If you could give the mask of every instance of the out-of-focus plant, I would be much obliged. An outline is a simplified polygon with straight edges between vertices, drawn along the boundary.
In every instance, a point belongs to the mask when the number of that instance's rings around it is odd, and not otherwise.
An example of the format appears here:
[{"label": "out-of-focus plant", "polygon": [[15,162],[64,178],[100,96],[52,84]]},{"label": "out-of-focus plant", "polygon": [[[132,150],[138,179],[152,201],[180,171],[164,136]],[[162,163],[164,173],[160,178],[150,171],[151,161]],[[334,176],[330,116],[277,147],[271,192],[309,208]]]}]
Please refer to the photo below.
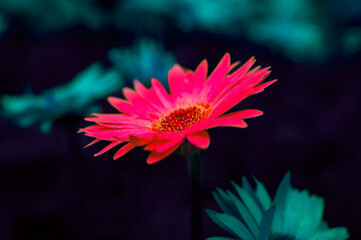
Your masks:
[{"label": "out-of-focus plant", "polygon": [[274,51],[279,52],[293,60],[299,61],[324,58],[327,54],[330,47],[327,29],[319,12],[311,0],[296,0],[292,1],[282,0],[266,0],[261,4],[254,6],[253,13],[248,25],[244,24],[244,31],[249,39],[257,43],[270,48]]},{"label": "out-of-focus plant", "polygon": [[134,43],[134,45],[130,48],[111,49],[108,53],[108,57],[113,64],[115,69],[122,75],[125,80],[130,81],[137,79],[147,86],[150,86],[151,77],[159,80],[163,85],[167,85],[168,71],[176,62],[174,54],[164,49],[162,45],[154,40],[148,38],[144,38]]},{"label": "out-of-focus plant", "polygon": [[0,12],[0,34],[6,31],[8,27],[8,22],[5,16]]},{"label": "out-of-focus plant", "polygon": [[84,24],[91,28],[98,28],[104,24],[107,20],[107,18],[102,9],[97,6],[97,0],[78,0],[76,1],[70,0],[0,0],[0,14],[11,20],[15,20],[35,30],[43,30],[50,31],[67,28],[79,24]]},{"label": "out-of-focus plant", "polygon": [[36,30],[57,30],[82,24],[92,28],[98,28],[111,25],[121,30],[128,30],[140,34],[147,32],[159,35],[167,34],[167,29],[176,28],[182,31],[200,30],[247,40],[257,45],[265,47],[290,59],[299,62],[303,61],[321,62],[338,51],[347,54],[358,50],[352,45],[357,35],[350,34],[349,29],[357,27],[351,22],[361,14],[361,8],[358,0],[346,0],[342,2],[334,0],[326,1],[304,0],[261,0],[257,1],[249,0],[164,0],[118,0],[110,1],[88,0],[1,0],[0,5],[0,34],[1,32],[1,21],[5,27],[13,22],[24,25]]},{"label": "out-of-focus plant", "polygon": [[249,10],[252,6],[252,1],[244,0],[212,0],[214,1],[204,0],[197,1],[189,0],[184,0],[179,2],[175,7],[177,10],[177,25],[182,29],[186,31],[197,29],[202,29],[216,33],[232,35],[238,34],[238,29],[237,24],[250,18],[250,14]]},{"label": "out-of-focus plant", "polygon": [[354,28],[349,28],[345,33],[342,40],[342,46],[345,52],[349,54],[352,54],[361,51],[361,27],[352,27]]},{"label": "out-of-focus plant", "polygon": [[241,37],[259,45],[266,47],[294,61],[308,61],[317,62],[322,61],[333,54],[341,40],[337,35],[343,36],[344,32],[335,32],[336,27],[348,29],[347,20],[361,13],[361,8],[357,6],[357,0],[348,0],[346,4],[342,4],[343,9],[342,14],[334,13],[339,1],[316,2],[312,0],[263,0],[259,1],[245,0],[201,0],[197,1],[187,0],[156,1],[138,0],[125,0],[118,3],[116,8],[116,23],[119,27],[124,28],[151,31],[161,31],[167,25],[172,24],[185,31],[200,30],[237,37]]},{"label": "out-of-focus plant", "polygon": [[[160,31],[167,24],[174,24],[179,28],[186,31],[190,31],[196,29],[203,29],[219,33],[232,32],[239,19],[246,18],[249,1],[221,0],[199,0],[195,1],[191,0],[178,0],[164,1],[158,0],[154,1],[142,0],[127,0],[117,3],[117,10],[116,20],[119,27],[126,27],[136,29],[144,29],[156,31]],[[168,19],[170,21],[164,21],[164,19]],[[132,18],[132,22],[128,20]],[[124,26],[126,22],[128,25]]]},{"label": "out-of-focus plant", "polygon": [[256,186],[255,190],[244,176],[242,179],[242,187],[232,181],[232,183],[238,195],[237,196],[228,190],[224,191],[220,189],[213,192],[213,196],[221,209],[223,213],[219,213],[213,210],[206,210],[211,219],[219,226],[232,235],[235,238],[223,237],[212,237],[207,239],[212,240],[229,240],[233,239],[252,240],[311,240],[343,240],[348,239],[349,235],[345,227],[328,228],[327,224],[322,218],[324,210],[324,202],[323,198],[311,194],[306,190],[298,190],[291,187],[290,180],[290,173],[288,172],[281,182],[276,192],[274,199],[272,200],[263,184],[255,178]]},{"label": "out-of-focus plant", "polygon": [[95,108],[95,102],[119,90],[122,85],[122,80],[116,72],[103,69],[100,63],[95,63],[90,66],[78,74],[68,83],[43,92],[42,94],[36,95],[31,93],[27,93],[22,95],[3,95],[1,99],[2,115],[11,120],[21,127],[26,128],[39,123],[39,128],[42,133],[48,133],[56,120],[68,114],[74,114],[83,115],[94,111],[99,112],[99,109]]}]

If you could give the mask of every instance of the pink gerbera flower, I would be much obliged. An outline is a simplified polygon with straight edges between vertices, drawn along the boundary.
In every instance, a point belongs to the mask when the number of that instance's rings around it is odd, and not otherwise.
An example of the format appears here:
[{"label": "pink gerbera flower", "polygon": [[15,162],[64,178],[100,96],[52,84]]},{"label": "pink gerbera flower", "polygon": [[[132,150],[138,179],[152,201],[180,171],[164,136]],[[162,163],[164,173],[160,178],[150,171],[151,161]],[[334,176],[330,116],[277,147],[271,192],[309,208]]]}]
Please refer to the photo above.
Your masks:
[{"label": "pink gerbera flower", "polygon": [[80,130],[88,136],[97,138],[87,146],[91,145],[102,140],[110,141],[109,145],[95,155],[99,155],[118,145],[126,143],[114,154],[114,160],[119,158],[137,146],[144,146],[144,150],[151,151],[146,163],[150,164],[160,161],[178,149],[184,154],[190,154],[200,149],[208,148],[210,141],[210,136],[206,130],[212,128],[220,126],[245,128],[247,125],[244,120],[245,119],[262,115],[260,110],[245,110],[224,114],[231,108],[247,97],[260,92],[276,80],[263,83],[262,82],[270,72],[268,68],[261,69],[257,67],[250,70],[255,61],[253,57],[237,70],[232,73],[228,73],[240,62],[230,65],[230,55],[226,53],[214,71],[207,77],[207,61],[203,60],[195,71],[187,70],[177,65],[171,68],[168,75],[170,95],[157,79],[152,79],[152,86],[149,90],[136,80],[134,84],[135,90],[124,88],[123,93],[127,100],[111,97],[107,98],[111,105],[121,112],[118,114],[95,114],[86,120],[97,124]]}]

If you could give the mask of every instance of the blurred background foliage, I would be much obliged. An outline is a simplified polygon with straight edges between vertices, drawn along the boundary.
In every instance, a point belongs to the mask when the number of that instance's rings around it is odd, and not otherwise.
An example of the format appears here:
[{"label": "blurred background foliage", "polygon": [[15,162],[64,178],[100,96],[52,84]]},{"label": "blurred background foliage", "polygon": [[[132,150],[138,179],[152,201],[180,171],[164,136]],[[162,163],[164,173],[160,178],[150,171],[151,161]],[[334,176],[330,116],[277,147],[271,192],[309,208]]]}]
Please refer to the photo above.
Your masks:
[{"label": "blurred background foliage", "polygon": [[42,133],[49,133],[54,121],[69,114],[73,114],[84,115],[101,111],[94,104],[94,103],[120,90],[122,85],[122,80],[116,72],[112,71],[105,71],[100,63],[94,63],[86,69],[81,72],[68,83],[64,85],[55,87],[49,90],[44,90],[42,94],[37,95],[30,92],[23,95],[3,95],[1,101],[3,108],[3,116],[13,121],[21,127],[26,128],[39,123],[39,128]]},{"label": "blurred background foliage", "polygon": [[[0,239],[164,239],[185,240],[189,234],[189,185],[186,165],[181,157],[174,155],[172,161],[165,161],[150,167],[143,162],[148,153],[140,150],[133,152],[118,161],[111,161],[112,151],[95,159],[92,155],[101,149],[101,145],[81,151],[90,139],[75,132],[89,124],[83,120],[87,112],[114,112],[105,99],[109,95],[122,96],[121,90],[123,86],[131,87],[133,79],[138,79],[148,86],[153,76],[166,84],[168,70],[176,62],[187,68],[194,69],[206,57],[211,71],[226,51],[230,52],[233,61],[245,61],[254,55],[259,65],[272,67],[271,78],[280,80],[264,92],[241,103],[236,109],[253,108],[264,111],[265,115],[252,121],[247,129],[237,130],[224,128],[211,130],[212,142],[210,148],[201,153],[204,160],[203,201],[205,208],[217,208],[211,194],[215,186],[226,188],[229,180],[254,173],[268,186],[272,196],[286,171],[292,171],[294,186],[324,197],[327,204],[324,218],[331,226],[347,226],[352,239],[361,239],[359,224],[361,194],[358,190],[361,180],[361,154],[359,150],[361,94],[361,5],[360,0],[78,0],[0,0],[0,213]],[[204,214],[204,237],[223,235]]]},{"label": "blurred background foliage", "polygon": [[98,30],[107,27],[113,27],[120,30],[127,30],[135,32],[149,32],[157,36],[166,35],[168,28],[175,28],[187,32],[196,30],[245,39],[255,44],[268,48],[273,52],[280,54],[293,61],[306,61],[321,62],[337,53],[350,54],[360,51],[361,36],[359,23],[360,21],[361,7],[358,0],[346,0],[341,2],[334,0],[296,0],[292,1],[282,0],[173,0],[166,1],[162,0],[75,0],[1,0],[0,5],[0,32],[4,34],[14,26],[20,27],[27,31],[41,33],[47,32],[62,31],[72,27],[82,25],[94,30]]},{"label": "blurred background foliage", "polygon": [[134,43],[132,47],[115,48],[108,51],[108,57],[112,64],[119,74],[125,78],[128,83],[136,79],[140,80],[146,87],[150,87],[151,78],[156,78],[161,82],[163,86],[168,86],[168,71],[176,62],[174,54],[165,50],[161,44],[151,39],[145,38]]}]

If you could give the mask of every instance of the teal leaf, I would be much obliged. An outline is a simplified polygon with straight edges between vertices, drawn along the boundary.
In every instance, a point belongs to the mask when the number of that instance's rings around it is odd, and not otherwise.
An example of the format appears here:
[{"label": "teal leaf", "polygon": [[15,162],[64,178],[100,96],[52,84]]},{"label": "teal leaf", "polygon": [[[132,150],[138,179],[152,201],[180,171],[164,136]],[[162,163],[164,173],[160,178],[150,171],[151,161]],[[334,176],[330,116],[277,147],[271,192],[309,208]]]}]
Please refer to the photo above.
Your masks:
[{"label": "teal leaf", "polygon": [[214,191],[212,191],[212,194],[217,203],[224,213],[229,214],[235,216],[237,216],[238,213],[237,212],[234,204],[231,200],[229,196],[222,190],[218,188],[216,188],[218,192]]},{"label": "teal leaf", "polygon": [[236,234],[236,235],[234,236],[239,237],[244,240],[256,240],[246,226],[240,221],[236,218],[232,216],[231,215],[218,213],[219,214],[215,214],[216,219],[217,218],[226,226]]},{"label": "teal leaf", "polygon": [[236,190],[238,194],[242,200],[249,211],[256,221],[258,225],[261,223],[262,217],[262,213],[260,207],[257,203],[257,199],[251,197],[250,194],[241,188],[236,184],[233,181],[232,183]]},{"label": "teal leaf", "polygon": [[276,209],[273,223],[272,228],[272,232],[276,233],[280,233],[283,232],[284,225],[285,209],[287,200],[287,196],[291,185],[290,184],[290,172],[287,172],[278,187],[274,198],[274,204],[276,205]]},{"label": "teal leaf", "polygon": [[262,206],[260,201],[255,193],[255,192],[250,183],[244,175],[242,178],[242,186],[245,191],[251,196],[249,197],[252,197],[257,204],[262,213],[264,213],[265,210],[263,210]]},{"label": "teal leaf", "polygon": [[272,224],[272,221],[274,216],[275,210],[275,206],[272,206],[271,208],[266,211],[262,219],[260,227],[260,240],[268,240],[269,238],[270,233]]},{"label": "teal leaf", "polygon": [[219,237],[215,236],[217,237],[212,237],[205,239],[208,240],[236,240],[234,238],[224,237]]},{"label": "teal leaf", "polygon": [[234,236],[237,236],[236,233],[235,233],[229,228],[220,220],[216,217],[217,213],[218,215],[219,213],[215,211],[210,209],[207,209],[205,210],[208,215],[212,220],[214,222],[220,227],[229,233]]},{"label": "teal leaf", "polygon": [[345,240],[349,238],[349,234],[346,227],[337,227],[335,228],[328,229],[322,232],[317,233],[312,236],[310,240]]},{"label": "teal leaf", "polygon": [[251,215],[250,213],[243,203],[232,193],[228,191],[228,194],[232,200],[235,204],[239,212],[243,218],[245,223],[246,223],[248,228],[250,229],[253,234],[253,235],[257,240],[259,237],[259,227],[254,219]]},{"label": "teal leaf", "polygon": [[254,181],[256,182],[256,189],[255,193],[257,197],[260,202],[261,206],[263,207],[263,211],[265,211],[270,208],[271,204],[271,199],[269,194],[264,185],[254,177]]}]

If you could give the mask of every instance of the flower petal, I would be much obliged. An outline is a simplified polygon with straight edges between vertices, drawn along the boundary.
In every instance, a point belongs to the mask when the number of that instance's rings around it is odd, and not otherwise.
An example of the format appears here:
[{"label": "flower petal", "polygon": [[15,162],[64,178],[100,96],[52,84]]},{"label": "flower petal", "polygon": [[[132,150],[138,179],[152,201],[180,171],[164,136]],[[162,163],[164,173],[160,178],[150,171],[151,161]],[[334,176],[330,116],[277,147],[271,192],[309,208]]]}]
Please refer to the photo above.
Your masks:
[{"label": "flower petal", "polygon": [[245,90],[240,92],[236,92],[230,96],[221,98],[213,107],[213,109],[209,117],[210,118],[215,118],[221,115],[229,110],[247,97],[251,93],[253,89],[251,88]]},{"label": "flower petal", "polygon": [[116,141],[114,141],[108,145],[100,151],[98,153],[94,154],[95,157],[100,155],[104,153],[114,147],[123,142],[124,141],[118,140]]},{"label": "flower petal", "polygon": [[247,127],[247,124],[242,120],[245,119],[259,116],[263,114],[263,112],[258,110],[241,110],[243,111],[239,111],[223,115],[222,116],[215,119],[208,119],[198,123],[188,128],[185,132],[185,134],[188,134],[193,133],[201,130],[208,129],[218,127],[238,127],[243,128]]},{"label": "flower petal", "polygon": [[113,97],[108,97],[108,100],[111,105],[119,111],[125,114],[130,115],[141,116],[139,117],[147,118],[147,112],[140,108],[141,105],[136,107],[129,102],[125,100],[119,98]]},{"label": "flower petal", "polygon": [[164,107],[162,103],[161,103],[157,94],[154,90],[154,88],[148,89],[140,82],[137,80],[134,81],[134,86],[138,94],[144,98],[147,102],[148,104],[152,105],[152,107],[156,109],[160,112],[162,113],[167,111],[167,109],[164,109]]},{"label": "flower petal", "polygon": [[[196,86],[200,85],[204,85],[205,76],[202,81],[202,75],[206,70],[203,63],[203,67],[199,70],[197,74],[193,71],[189,70],[184,71],[179,65],[174,65],[174,67],[170,70],[168,75],[169,87],[171,90],[171,94],[174,101],[182,100],[180,102],[188,102],[192,103],[198,99],[199,93],[202,89]],[[194,94],[194,91],[197,91],[197,95]]]},{"label": "flower petal", "polygon": [[232,82],[239,80],[244,74],[246,74],[255,62],[256,61],[254,57],[253,56],[244,64],[236,71],[229,76],[229,78],[231,79],[231,83]]},{"label": "flower petal", "polygon": [[154,79],[151,79],[152,84],[152,88],[156,94],[162,104],[165,108],[166,109],[172,109],[174,104],[173,105],[173,101],[171,97],[167,92],[162,85],[157,79],[153,78]]},{"label": "flower petal", "polygon": [[132,105],[137,106],[142,106],[146,111],[150,112],[154,115],[155,115],[159,116],[160,114],[159,109],[155,107],[154,106],[151,102],[146,100],[139,94],[135,91],[129,88],[125,87],[124,89],[123,87],[123,94],[128,100]]},{"label": "flower petal", "polygon": [[103,123],[114,124],[114,128],[117,125],[123,125],[130,126],[128,125],[143,126],[148,126],[151,122],[151,121],[144,119],[140,119],[137,117],[121,114],[97,114],[93,113],[92,115],[96,117],[86,118],[85,119],[85,120],[97,123]]},{"label": "flower petal", "polygon": [[213,85],[213,84],[221,79],[223,79],[225,75],[229,72],[230,68],[230,54],[228,53],[226,53],[220,61],[213,72],[211,74],[208,79],[207,84],[209,85]]},{"label": "flower petal", "polygon": [[123,94],[128,101],[134,104],[141,102],[147,102],[143,100],[145,99],[143,98],[135,91],[127,87],[124,87],[122,91],[123,93]]},{"label": "flower petal", "polygon": [[188,80],[183,70],[180,66],[176,64],[169,70],[168,75],[168,81],[171,94],[174,100],[176,100],[184,91],[184,86],[187,84]]},{"label": "flower petal", "polygon": [[137,146],[133,145],[135,144],[129,143],[125,145],[118,150],[115,154],[113,158],[113,160],[115,160],[121,157],[127,153],[131,150]]},{"label": "flower petal", "polygon": [[171,139],[165,140],[166,139],[161,139],[153,141],[147,145],[144,149],[147,150],[159,152],[163,152],[177,144],[183,142],[184,138],[184,135],[179,134],[179,135]]},{"label": "flower petal", "polygon": [[207,60],[203,60],[199,65],[195,71],[192,80],[194,88],[194,89],[193,93],[197,93],[200,92],[204,85],[207,76],[208,66]]},{"label": "flower petal", "polygon": [[245,119],[255,117],[263,115],[263,112],[258,110],[241,110],[243,111],[239,111],[227,114],[224,115],[215,119],[211,120],[210,121],[209,125],[212,127],[220,126],[229,127],[238,127],[243,128],[247,127],[247,124],[242,120]]},{"label": "flower petal", "polygon": [[[230,75],[226,76],[223,81],[221,81],[217,82],[218,86],[213,87],[213,90],[208,99],[209,102],[213,102],[213,103],[217,102],[221,98],[228,92],[233,88],[238,85],[247,78],[246,73],[254,63],[255,61],[253,57],[247,61],[244,65],[235,72]],[[256,68],[250,71],[251,72],[255,71],[258,69]]]},{"label": "flower petal", "polygon": [[275,80],[269,81],[260,85],[259,85],[253,89],[252,95],[253,94],[254,94],[262,92],[264,89],[272,84],[278,80],[276,78]]},{"label": "flower petal", "polygon": [[147,163],[149,164],[153,164],[165,158],[175,151],[182,143],[183,142],[180,142],[177,144],[165,151],[161,152],[152,151],[148,157],[147,159]]},{"label": "flower petal", "polygon": [[248,72],[244,77],[245,79],[241,81],[236,85],[230,89],[225,92],[224,91],[216,97],[213,101],[211,105],[213,106],[213,110],[210,117],[216,117],[224,113],[240,102],[247,97],[253,94],[254,89],[270,72],[267,70],[270,68],[265,68],[251,74]]},{"label": "flower petal", "polygon": [[99,130],[86,130],[91,127],[89,127],[83,130],[87,134],[85,135],[90,136],[98,138],[102,140],[106,140],[113,141],[119,139],[123,140],[124,141],[129,141],[129,136],[132,135],[142,135],[148,132],[149,132],[149,130],[142,128],[122,128],[124,129],[118,128],[111,128],[103,127],[99,125],[91,126],[92,127],[98,127],[100,126]]},{"label": "flower petal", "polygon": [[147,99],[146,96],[149,90],[138,80],[134,80],[133,84],[135,89],[137,93],[145,99]]},{"label": "flower petal", "polygon": [[173,139],[181,135],[180,133],[176,132],[168,132],[164,133],[153,133],[155,134],[155,138],[159,140],[166,140]]},{"label": "flower petal", "polygon": [[193,145],[201,149],[205,149],[209,147],[210,141],[210,137],[208,132],[206,131],[199,131],[190,134],[186,136],[188,141]]},{"label": "flower petal", "polygon": [[206,82],[206,84],[202,92],[201,97],[201,98],[206,100],[208,103],[213,102],[215,97],[216,98],[219,94],[219,93],[228,89],[234,85],[231,85],[229,76],[226,76],[227,73],[236,66],[239,62],[233,63],[235,64],[230,65],[230,57],[228,53],[227,53],[220,62],[210,76]]},{"label": "flower petal", "polygon": [[86,148],[96,143],[101,141],[101,139],[96,139],[94,140],[82,148]]},{"label": "flower petal", "polygon": [[[112,141],[116,140],[113,136],[108,130],[116,130],[113,128],[109,128],[98,125],[93,125],[79,130],[79,132],[85,132],[85,135],[88,136],[94,137],[100,140],[103,140]],[[95,143],[95,141],[94,141],[88,146]]]},{"label": "flower petal", "polygon": [[147,144],[152,141],[154,134],[152,133],[148,133],[150,134],[142,135],[131,135],[129,136],[130,142],[137,146],[143,146]]}]

